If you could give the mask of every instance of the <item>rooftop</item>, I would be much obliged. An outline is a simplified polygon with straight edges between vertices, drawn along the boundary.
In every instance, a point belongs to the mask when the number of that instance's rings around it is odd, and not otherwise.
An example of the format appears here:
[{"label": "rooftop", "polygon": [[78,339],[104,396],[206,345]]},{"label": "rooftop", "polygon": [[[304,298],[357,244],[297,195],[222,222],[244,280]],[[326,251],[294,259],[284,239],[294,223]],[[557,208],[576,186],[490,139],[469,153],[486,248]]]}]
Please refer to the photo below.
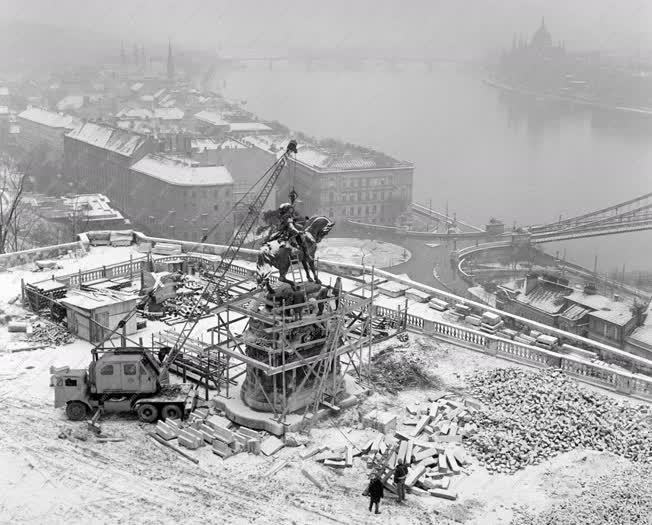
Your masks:
[{"label": "rooftop", "polygon": [[235,122],[229,124],[229,128],[230,132],[269,132],[273,129],[263,123],[259,122]]},{"label": "rooftop", "polygon": [[555,287],[550,287],[539,284],[535,289],[528,294],[521,292],[515,297],[517,301],[552,315],[557,314],[565,306],[565,299],[568,292],[562,289]]},{"label": "rooftop", "polygon": [[597,294],[586,294],[582,291],[575,291],[566,298],[572,302],[592,310],[590,316],[604,320],[620,326],[624,326],[632,319],[633,315],[630,309],[632,305],[621,300],[617,301],[609,297]]},{"label": "rooftop", "polygon": [[[299,143],[298,152],[296,156],[297,161],[317,171],[326,173],[331,172],[377,169],[410,168],[414,167],[410,163],[394,159],[380,152],[334,141],[324,141],[324,144]],[[268,134],[247,136],[241,139],[243,143],[254,146],[274,154],[284,151],[290,139],[288,135]]]},{"label": "rooftop", "polygon": [[225,127],[229,126],[229,123],[222,119],[220,114],[210,111],[203,110],[193,116],[198,120],[210,124],[214,126],[221,126]]},{"label": "rooftop", "polygon": [[201,166],[189,159],[161,155],[149,154],[131,166],[131,170],[154,177],[173,185],[202,186],[228,185],[233,183],[233,179],[227,168],[223,166]]},{"label": "rooftop", "polygon": [[80,109],[84,104],[84,97],[81,95],[69,95],[60,100],[57,104],[57,109],[60,111],[73,110]]},{"label": "rooftop", "polygon": [[29,107],[18,115],[21,119],[27,120],[46,126],[59,129],[66,129],[71,130],[82,124],[79,120],[73,116],[49,111],[35,107]]},{"label": "rooftop", "polygon": [[107,292],[92,292],[77,290],[68,290],[67,295],[59,301],[63,304],[86,310],[92,310],[101,307],[122,303],[128,301],[134,302],[139,301],[139,297],[135,296],[131,294],[121,293],[115,291]]},{"label": "rooftop", "polygon": [[163,120],[179,120],[183,119],[184,115],[184,111],[176,107],[171,107],[167,108],[154,108],[154,117]]},{"label": "rooftop", "polygon": [[147,138],[141,135],[129,132],[122,129],[91,123],[85,123],[84,125],[74,130],[65,136],[124,156],[132,156],[136,150],[144,144]]}]

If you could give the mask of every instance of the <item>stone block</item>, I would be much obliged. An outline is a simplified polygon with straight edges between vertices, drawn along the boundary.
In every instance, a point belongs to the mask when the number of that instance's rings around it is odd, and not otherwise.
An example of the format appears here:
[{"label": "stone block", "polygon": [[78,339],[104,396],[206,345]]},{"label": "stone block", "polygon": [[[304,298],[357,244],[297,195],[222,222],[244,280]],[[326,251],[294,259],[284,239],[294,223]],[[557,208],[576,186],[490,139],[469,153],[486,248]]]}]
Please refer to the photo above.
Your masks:
[{"label": "stone block", "polygon": [[179,445],[183,446],[192,450],[199,448],[203,443],[203,439],[192,433],[188,430],[180,430],[178,437],[178,441]]},{"label": "stone block", "polygon": [[323,452],[329,447],[325,446],[313,446],[315,447],[308,448],[301,452],[299,455],[301,459],[307,459]]},{"label": "stone block", "polygon": [[342,460],[326,459],[323,464],[330,467],[337,468],[345,468],[346,466],[346,461]]},{"label": "stone block", "polygon": [[449,500],[456,500],[457,498],[457,493],[444,489],[432,489],[428,492],[433,496]]},{"label": "stone block", "polygon": [[407,453],[408,442],[406,441],[401,441],[397,455],[397,461],[401,460],[405,462],[406,451]]},{"label": "stone block", "polygon": [[410,468],[407,476],[405,482],[406,487],[410,487],[414,485],[419,478],[425,473],[426,467],[422,465],[417,465]]},{"label": "stone block", "polygon": [[438,450],[435,448],[429,448],[414,454],[414,462],[418,462],[424,459],[438,455]]},{"label": "stone block", "polygon": [[447,462],[451,471],[456,474],[460,473],[460,469],[459,466],[456,461],[453,453],[452,450],[448,449],[445,453],[446,459]]},{"label": "stone block", "polygon": [[194,428],[189,428],[184,430],[189,434],[193,435],[198,442],[199,442],[199,446],[203,446],[204,444],[204,437],[203,433],[199,430]]},{"label": "stone block", "polygon": [[206,419],[205,424],[206,424],[214,429],[218,427],[225,428],[223,429],[227,429],[231,426],[231,421],[226,418],[222,416],[216,415],[212,415]]},{"label": "stone block", "polygon": [[233,433],[229,430],[219,426],[215,426],[213,430],[213,434],[215,438],[220,440],[228,445],[232,444],[235,440]]},{"label": "stone block", "polygon": [[415,428],[414,433],[413,431],[413,436],[416,437],[422,432],[426,425],[430,422],[431,416],[427,415],[423,415],[425,416],[422,416]]},{"label": "stone block", "polygon": [[[346,457],[345,459],[346,467],[352,467],[353,465],[353,448],[351,445],[347,445],[346,450]],[[395,454],[393,454],[394,456],[395,458]]]},{"label": "stone block", "polygon": [[162,421],[158,421],[156,427],[156,432],[159,436],[168,441],[177,437],[178,431],[169,425]]},{"label": "stone block", "polygon": [[411,494],[422,497],[424,496],[428,496],[430,495],[428,491],[420,488],[418,487],[408,487],[407,490]]},{"label": "stone block", "polygon": [[216,439],[213,443],[212,449],[214,453],[225,459],[233,454],[232,450],[228,445],[223,442]]},{"label": "stone block", "polygon": [[177,419],[167,418],[165,421],[166,424],[172,428],[177,432],[182,429],[181,421]]},{"label": "stone block", "polygon": [[414,452],[414,440],[411,439],[411,440],[407,442],[407,448],[405,451],[405,463],[409,465],[412,461],[412,456]]},{"label": "stone block", "polygon": [[274,436],[268,436],[261,444],[261,451],[264,455],[269,456],[273,455],[285,446],[283,442],[279,439]]},{"label": "stone block", "polygon": [[253,454],[258,455],[261,453],[261,443],[260,439],[254,438],[248,440],[247,445],[247,451]]},{"label": "stone block", "polygon": [[241,427],[237,430],[237,434],[238,433],[249,438],[250,439],[260,439],[260,433],[254,430],[250,429],[246,427]]},{"label": "stone block", "polygon": [[439,472],[445,473],[448,472],[448,465],[446,459],[445,453],[440,453],[438,456],[438,468]]}]

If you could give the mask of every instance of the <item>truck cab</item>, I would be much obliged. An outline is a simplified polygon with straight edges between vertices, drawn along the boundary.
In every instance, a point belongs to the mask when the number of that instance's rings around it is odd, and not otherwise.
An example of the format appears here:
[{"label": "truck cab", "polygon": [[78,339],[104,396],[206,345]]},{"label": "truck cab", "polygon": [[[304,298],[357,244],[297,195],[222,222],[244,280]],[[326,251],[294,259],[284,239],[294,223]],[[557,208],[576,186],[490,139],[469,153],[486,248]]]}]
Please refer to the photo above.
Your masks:
[{"label": "truck cab", "polygon": [[122,412],[137,411],[140,419],[147,422],[153,422],[159,417],[181,418],[195,404],[196,390],[192,385],[184,384],[169,386],[169,374],[160,365],[153,353],[142,348],[114,348],[92,351],[93,359],[87,370],[74,370],[67,367],[56,369],[52,368],[50,385],[54,388],[55,408],[65,406],[68,418],[72,420],[84,420],[90,412],[99,408],[105,412]]}]

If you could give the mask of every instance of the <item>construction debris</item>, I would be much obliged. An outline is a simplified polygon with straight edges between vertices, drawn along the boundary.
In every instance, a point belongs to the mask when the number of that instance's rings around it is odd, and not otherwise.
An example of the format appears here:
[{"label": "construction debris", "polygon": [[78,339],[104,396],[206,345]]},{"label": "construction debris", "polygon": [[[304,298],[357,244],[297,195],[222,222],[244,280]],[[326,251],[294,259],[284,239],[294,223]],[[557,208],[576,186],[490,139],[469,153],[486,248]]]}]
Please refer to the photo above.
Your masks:
[{"label": "construction debris", "polygon": [[478,372],[469,378],[475,396],[493,408],[484,408],[474,413],[472,431],[467,433],[470,450],[491,473],[513,473],[527,465],[537,464],[546,459],[577,447],[585,447],[601,451],[606,450],[635,461],[645,462],[652,460],[652,411],[649,406],[626,404],[587,390],[559,370],[547,369],[534,372],[513,368]]},{"label": "construction debris", "polygon": [[32,326],[31,334],[28,333],[25,341],[44,344],[55,347],[65,345],[74,342],[75,337],[67,331],[67,329],[59,325],[58,325],[44,321],[36,321]]},{"label": "construction debris", "polygon": [[625,471],[615,476],[611,473],[583,486],[581,493],[554,503],[551,507],[537,514],[519,510],[512,522],[513,525],[592,525],[600,523],[621,524],[641,524],[648,523],[652,514],[652,485],[649,481],[652,475],[652,466],[640,463],[632,465]]},{"label": "construction debris", "polygon": [[377,388],[386,390],[390,393],[395,394],[406,388],[438,388],[438,379],[430,370],[431,362],[421,349],[416,350],[412,348],[399,348],[390,346],[377,352],[372,358],[371,382]]}]

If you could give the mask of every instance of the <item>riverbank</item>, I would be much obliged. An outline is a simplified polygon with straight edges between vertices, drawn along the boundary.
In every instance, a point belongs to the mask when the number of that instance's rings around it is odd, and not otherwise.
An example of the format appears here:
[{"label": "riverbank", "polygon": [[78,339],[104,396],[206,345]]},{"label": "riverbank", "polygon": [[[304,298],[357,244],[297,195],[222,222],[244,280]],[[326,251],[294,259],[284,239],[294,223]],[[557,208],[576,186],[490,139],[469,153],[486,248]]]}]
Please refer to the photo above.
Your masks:
[{"label": "riverbank", "polygon": [[652,118],[652,108],[642,108],[612,105],[584,99],[579,97],[565,96],[557,94],[531,90],[523,87],[509,85],[493,79],[485,78],[483,83],[499,90],[522,95],[540,98],[547,100],[572,104],[605,111],[612,111],[635,115],[643,116]]}]

